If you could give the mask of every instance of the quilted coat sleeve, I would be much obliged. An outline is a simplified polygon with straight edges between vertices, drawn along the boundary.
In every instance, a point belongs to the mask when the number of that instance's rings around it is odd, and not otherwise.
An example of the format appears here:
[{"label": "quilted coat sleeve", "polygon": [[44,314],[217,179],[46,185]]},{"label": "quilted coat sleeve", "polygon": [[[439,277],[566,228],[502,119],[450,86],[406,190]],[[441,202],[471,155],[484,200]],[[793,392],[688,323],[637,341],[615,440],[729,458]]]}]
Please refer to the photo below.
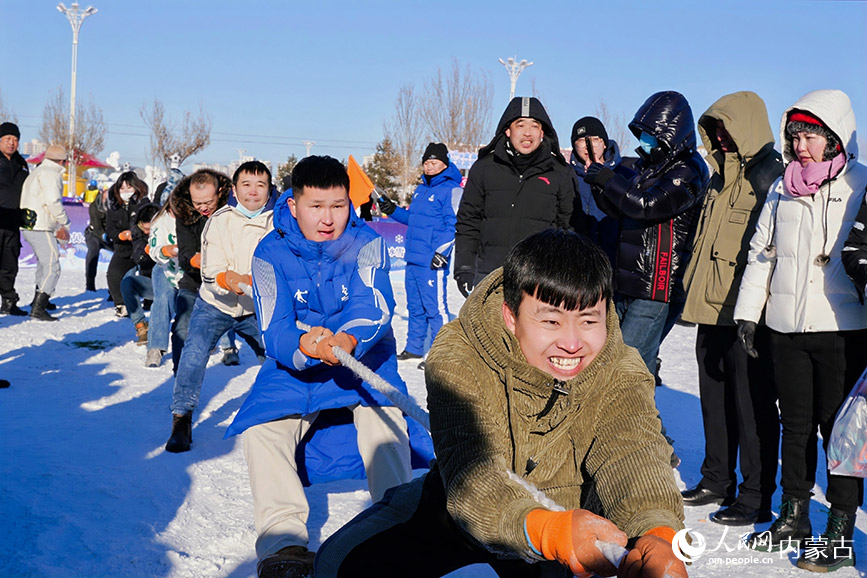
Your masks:
[{"label": "quilted coat sleeve", "polygon": [[735,320],[742,320],[759,322],[769,295],[770,282],[775,264],[775,259],[768,256],[764,249],[773,243],[773,223],[781,192],[781,180],[778,180],[777,191],[770,193],[761,211],[755,232],[750,242],[750,247],[747,264],[740,286],[734,313]]},{"label": "quilted coat sleeve", "polygon": [[860,208],[852,229],[849,234],[842,250],[842,259],[846,272],[853,281],[863,299],[864,294],[867,289],[867,198]]},{"label": "quilted coat sleeve", "polygon": [[484,216],[485,191],[481,183],[482,175],[482,169],[477,164],[471,168],[459,207],[456,219],[454,273],[475,272],[475,264]]}]

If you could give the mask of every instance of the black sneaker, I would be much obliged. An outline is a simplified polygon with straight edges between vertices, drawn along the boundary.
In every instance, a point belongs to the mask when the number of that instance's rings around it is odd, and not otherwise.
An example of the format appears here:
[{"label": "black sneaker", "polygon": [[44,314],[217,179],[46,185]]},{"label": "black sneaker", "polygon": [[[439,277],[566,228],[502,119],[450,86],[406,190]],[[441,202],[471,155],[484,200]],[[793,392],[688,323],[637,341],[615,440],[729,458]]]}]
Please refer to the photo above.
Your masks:
[{"label": "black sneaker", "polygon": [[409,352],[405,350],[397,355],[397,359],[403,361],[401,360],[418,359],[422,359],[423,356],[421,355]]}]

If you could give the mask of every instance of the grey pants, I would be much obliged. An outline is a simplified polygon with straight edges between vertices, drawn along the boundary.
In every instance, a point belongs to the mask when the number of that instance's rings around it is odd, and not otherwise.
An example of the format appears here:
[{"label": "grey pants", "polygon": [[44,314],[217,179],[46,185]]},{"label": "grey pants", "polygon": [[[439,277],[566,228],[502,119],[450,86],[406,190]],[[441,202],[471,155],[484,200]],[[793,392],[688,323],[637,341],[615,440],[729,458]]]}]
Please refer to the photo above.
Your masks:
[{"label": "grey pants", "polygon": [[26,241],[30,244],[37,259],[35,282],[38,290],[49,295],[53,295],[61,273],[59,249],[57,240],[51,231],[24,230],[22,233]]}]

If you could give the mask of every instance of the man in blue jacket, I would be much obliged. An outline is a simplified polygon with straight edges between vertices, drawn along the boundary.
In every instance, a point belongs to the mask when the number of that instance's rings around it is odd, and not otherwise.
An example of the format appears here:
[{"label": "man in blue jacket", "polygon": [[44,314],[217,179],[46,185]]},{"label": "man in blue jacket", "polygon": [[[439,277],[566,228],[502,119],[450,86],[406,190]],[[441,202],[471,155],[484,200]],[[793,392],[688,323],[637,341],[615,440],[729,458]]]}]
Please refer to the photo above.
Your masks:
[{"label": "man in blue jacket", "polygon": [[407,341],[403,352],[397,356],[399,360],[422,358],[426,351],[425,342],[429,330],[433,339],[443,324],[449,321],[446,286],[449,270],[449,260],[454,240],[456,217],[451,203],[453,190],[460,185],[462,177],[457,167],[449,161],[447,145],[441,143],[429,143],[422,157],[423,167],[422,183],[415,189],[409,210],[398,206],[384,195],[378,201],[380,210],[402,224],[408,225],[406,240],[406,257],[405,284],[409,317]]},{"label": "man in blue jacket", "polygon": [[[346,407],[352,411],[358,451],[356,455],[351,441],[325,438],[324,453],[349,452],[362,461],[374,502],[382,498],[386,490],[411,479],[408,426],[400,410],[339,363],[332,349],[336,346],[349,353],[386,380],[407,392],[397,372],[396,347],[391,325],[394,302],[388,271],[389,263],[384,240],[355,215],[348,196],[349,177],[342,163],[330,157],[309,156],[297,164],[292,173],[293,190],[283,194],[274,209],[274,230],[261,240],[253,256],[253,280],[256,310],[268,355],[248,396],[228,430],[226,437],[244,432],[244,444],[254,505],[259,578],[310,576],[314,554],[307,550],[308,534],[306,524],[309,509],[295,457],[298,446],[322,411]],[[317,443],[315,432],[307,442],[306,466],[309,474],[311,447]]]}]

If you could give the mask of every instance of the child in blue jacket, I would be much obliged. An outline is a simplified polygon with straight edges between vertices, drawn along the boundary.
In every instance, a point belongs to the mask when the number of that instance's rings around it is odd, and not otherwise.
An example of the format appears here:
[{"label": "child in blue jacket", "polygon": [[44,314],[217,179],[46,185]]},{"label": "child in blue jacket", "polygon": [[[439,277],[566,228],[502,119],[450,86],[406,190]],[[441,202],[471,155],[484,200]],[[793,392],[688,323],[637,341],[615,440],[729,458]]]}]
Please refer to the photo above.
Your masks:
[{"label": "child in blue jacket", "polygon": [[[274,208],[274,230],[261,241],[253,256],[253,283],[257,315],[263,335],[267,357],[249,394],[228,430],[227,437],[242,432],[253,498],[259,576],[284,576],[290,567],[300,576],[311,573],[314,554],[307,549],[308,535],[306,524],[309,509],[295,452],[319,415],[338,408],[350,408],[356,433],[354,441],[322,436],[318,454],[309,447],[318,443],[315,434],[307,441],[305,464],[311,482],[343,476],[330,465],[361,459],[374,503],[382,498],[386,490],[411,479],[409,439],[406,420],[398,408],[340,364],[332,350],[337,345],[406,394],[406,387],[397,373],[396,348],[391,324],[394,302],[389,276],[389,262],[384,240],[355,215],[348,196],[349,178],[343,164],[330,157],[309,156],[297,164],[292,173],[293,190],[283,194]],[[330,472],[313,478],[311,459]]]},{"label": "child in blue jacket", "polygon": [[407,225],[405,285],[409,318],[407,341],[403,352],[397,356],[399,360],[421,358],[426,353],[425,342],[429,330],[433,339],[443,324],[449,321],[446,287],[449,271],[449,259],[454,242],[456,217],[452,205],[452,192],[456,187],[460,187],[462,176],[456,166],[449,161],[447,146],[442,143],[429,143],[422,157],[423,167],[422,183],[415,190],[409,210],[399,207],[386,197],[380,197],[378,203],[381,211],[399,222]]}]

